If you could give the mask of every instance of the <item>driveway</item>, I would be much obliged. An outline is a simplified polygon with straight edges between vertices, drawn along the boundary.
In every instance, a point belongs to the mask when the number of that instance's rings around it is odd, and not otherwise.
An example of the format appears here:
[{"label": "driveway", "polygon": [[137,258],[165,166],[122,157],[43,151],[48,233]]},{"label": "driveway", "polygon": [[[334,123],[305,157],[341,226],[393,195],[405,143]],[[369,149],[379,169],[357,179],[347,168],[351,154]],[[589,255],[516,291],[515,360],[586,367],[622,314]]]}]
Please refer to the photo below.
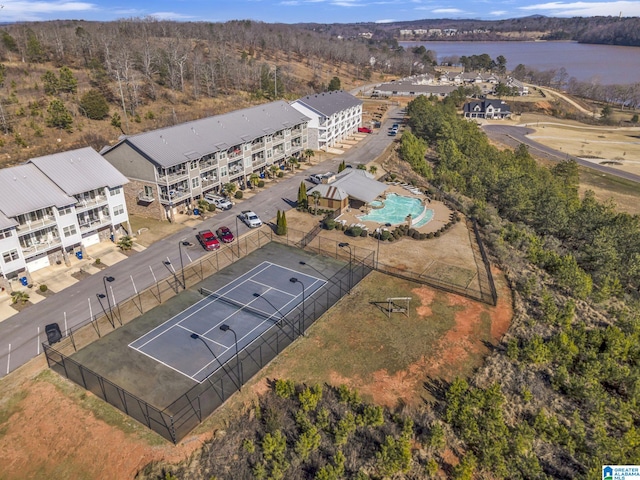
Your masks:
[{"label": "driveway", "polygon": [[[214,232],[219,226],[226,225],[236,233],[236,215],[242,210],[252,209],[265,221],[275,218],[277,210],[287,211],[295,204],[300,183],[312,173],[323,173],[329,170],[336,172],[341,161],[354,166],[374,161],[394,139],[386,134],[389,126],[401,119],[398,108],[390,111],[385,123],[341,156],[321,161],[318,152],[313,159],[317,164],[288,178],[281,180],[226,212],[218,214],[193,228],[186,228],[115,264],[31,306],[0,323],[0,377],[14,370],[39,354],[41,350],[41,342],[45,340],[44,325],[57,322],[63,330],[72,328],[87,321],[91,311],[94,315],[102,310],[96,296],[108,289],[109,297],[119,302],[134,295],[134,283],[137,291],[142,291],[160,280],[172,276],[171,266],[178,271],[182,261],[185,265],[200,258],[207,253],[195,241],[196,230],[209,228]],[[238,220],[238,231],[240,235],[250,230]],[[188,239],[194,245],[187,247],[181,246],[182,239]],[[105,277],[114,277],[108,285]],[[172,266],[166,265],[167,260]]]}]

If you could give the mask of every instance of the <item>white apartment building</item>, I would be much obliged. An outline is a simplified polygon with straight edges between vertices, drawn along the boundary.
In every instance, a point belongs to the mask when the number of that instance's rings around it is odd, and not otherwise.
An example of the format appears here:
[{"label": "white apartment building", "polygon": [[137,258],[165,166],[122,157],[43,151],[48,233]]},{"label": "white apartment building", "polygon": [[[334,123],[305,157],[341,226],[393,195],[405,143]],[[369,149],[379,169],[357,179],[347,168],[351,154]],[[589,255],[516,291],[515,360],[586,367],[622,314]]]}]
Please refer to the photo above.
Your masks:
[{"label": "white apartment building", "polygon": [[362,123],[362,101],[350,94],[341,90],[321,93],[307,96],[294,101],[291,105],[301,113],[311,119],[308,126],[309,148],[316,150],[326,150],[342,140],[357,132]]},{"label": "white apartment building", "polygon": [[35,158],[23,165],[0,170],[0,277],[13,278],[25,271],[35,271],[57,261],[68,261],[69,256],[105,238],[114,238],[123,223],[130,230],[123,188],[128,180],[91,148],[81,149]]}]

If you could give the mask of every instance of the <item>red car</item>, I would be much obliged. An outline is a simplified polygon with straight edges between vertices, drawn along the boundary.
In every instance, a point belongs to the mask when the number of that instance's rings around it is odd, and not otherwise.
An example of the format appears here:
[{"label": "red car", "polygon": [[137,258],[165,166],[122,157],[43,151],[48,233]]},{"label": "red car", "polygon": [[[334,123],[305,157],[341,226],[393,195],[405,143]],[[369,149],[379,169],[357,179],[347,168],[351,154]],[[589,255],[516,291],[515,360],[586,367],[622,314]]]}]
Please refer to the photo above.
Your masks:
[{"label": "red car", "polygon": [[221,226],[216,232],[216,233],[219,239],[224,243],[230,243],[234,241],[234,236],[228,227],[224,226]]},{"label": "red car", "polygon": [[366,133],[371,134],[372,132],[372,130],[370,128],[366,127],[359,127],[358,130],[359,133]]},{"label": "red car", "polygon": [[205,250],[211,251],[220,248],[220,244],[218,240],[214,234],[209,230],[205,230],[198,232],[197,237],[198,240]]}]

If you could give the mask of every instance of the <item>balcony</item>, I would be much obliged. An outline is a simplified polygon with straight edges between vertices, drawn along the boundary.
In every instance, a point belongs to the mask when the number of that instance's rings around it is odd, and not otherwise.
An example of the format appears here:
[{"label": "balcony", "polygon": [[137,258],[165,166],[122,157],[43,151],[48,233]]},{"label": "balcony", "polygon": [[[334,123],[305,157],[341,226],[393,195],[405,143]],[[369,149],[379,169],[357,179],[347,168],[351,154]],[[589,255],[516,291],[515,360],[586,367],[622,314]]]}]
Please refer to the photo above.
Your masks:
[{"label": "balcony", "polygon": [[85,221],[80,220],[80,229],[81,233],[87,233],[85,232],[96,230],[104,226],[111,224],[111,217],[106,215],[101,218],[95,219],[89,219]]},{"label": "balcony", "polygon": [[138,202],[145,203],[150,203],[154,201],[156,197],[152,194],[146,194],[144,190],[140,192],[139,192],[137,196],[137,198]]},{"label": "balcony", "polygon": [[218,166],[218,161],[216,160],[207,160],[209,161],[201,162],[199,166],[199,167],[201,171],[204,171],[209,170]]},{"label": "balcony", "polygon": [[240,167],[229,168],[229,176],[230,178],[239,176],[243,174],[244,172],[244,168],[240,166]]},{"label": "balcony", "polygon": [[169,184],[176,183],[181,180],[185,177],[188,177],[188,172],[185,168],[185,170],[179,172],[163,175],[158,172],[158,178],[157,183],[162,184]]},{"label": "balcony", "polygon": [[30,221],[29,219],[26,223],[18,225],[16,228],[19,235],[24,233],[36,231],[52,225],[56,224],[55,216],[51,215],[47,215],[42,218],[37,220]]},{"label": "balcony", "polygon": [[251,148],[252,152],[258,151],[265,148],[265,142],[257,142],[259,143],[252,144]]},{"label": "balcony", "polygon": [[61,238],[55,238],[51,240],[43,240],[35,242],[31,245],[27,247],[22,247],[22,251],[25,258],[27,259],[43,252],[49,251],[57,248],[61,246]]},{"label": "balcony", "polygon": [[208,186],[219,182],[219,181],[218,177],[213,177],[205,178],[201,177],[201,183],[203,186]]},{"label": "balcony", "polygon": [[108,201],[107,197],[103,195],[98,195],[93,198],[80,198],[75,205],[76,212],[82,211],[94,208],[103,205],[107,205]]},{"label": "balcony", "polygon": [[257,167],[265,164],[266,163],[266,159],[264,158],[259,158],[252,161],[252,167]]},{"label": "balcony", "polygon": [[161,203],[174,204],[181,201],[186,198],[190,197],[190,190],[169,190],[168,194],[164,192],[160,194],[160,199]]}]

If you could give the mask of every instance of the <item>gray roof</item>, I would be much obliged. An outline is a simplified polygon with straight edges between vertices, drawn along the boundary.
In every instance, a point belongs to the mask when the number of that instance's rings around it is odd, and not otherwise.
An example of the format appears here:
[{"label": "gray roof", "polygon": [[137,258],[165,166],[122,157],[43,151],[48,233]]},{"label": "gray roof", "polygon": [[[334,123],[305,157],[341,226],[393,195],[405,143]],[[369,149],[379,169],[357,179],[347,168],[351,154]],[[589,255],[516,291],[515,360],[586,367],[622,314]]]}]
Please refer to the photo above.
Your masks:
[{"label": "gray roof", "polygon": [[331,91],[307,96],[301,98],[296,101],[321,114],[327,117],[339,112],[362,104],[362,101],[358,99],[354,96],[347,92],[340,90],[338,91]]},{"label": "gray roof", "polygon": [[26,164],[0,170],[0,211],[7,217],[14,217],[21,214],[52,206],[63,207],[75,204],[75,198],[68,196],[32,164]]},{"label": "gray roof", "polygon": [[79,149],[31,159],[28,163],[32,163],[68,195],[74,195],[105,187],[114,188],[128,183],[127,178],[122,174],[91,147],[87,147]]},{"label": "gray roof", "polygon": [[326,184],[319,184],[308,191],[309,194],[315,191],[320,192],[323,198],[344,199],[347,195],[358,200],[368,203],[374,200],[389,187],[385,184],[373,179],[373,176],[365,171],[357,170],[346,170],[340,173],[333,182]]},{"label": "gray roof", "polygon": [[460,87],[449,85],[421,85],[402,82],[397,82],[393,83],[386,83],[375,87],[374,91],[385,92],[413,92],[417,94],[423,94],[446,95],[454,91]]},{"label": "gray roof", "polygon": [[13,227],[18,225],[18,222],[7,217],[1,212],[0,213],[0,230],[1,230]]},{"label": "gray roof", "polygon": [[258,106],[210,117],[123,138],[118,144],[105,149],[100,153],[104,154],[126,142],[150,161],[160,166],[168,167],[215,152],[226,150],[231,147],[248,142],[274,132],[308,122],[310,119],[284,101],[277,101]]}]

